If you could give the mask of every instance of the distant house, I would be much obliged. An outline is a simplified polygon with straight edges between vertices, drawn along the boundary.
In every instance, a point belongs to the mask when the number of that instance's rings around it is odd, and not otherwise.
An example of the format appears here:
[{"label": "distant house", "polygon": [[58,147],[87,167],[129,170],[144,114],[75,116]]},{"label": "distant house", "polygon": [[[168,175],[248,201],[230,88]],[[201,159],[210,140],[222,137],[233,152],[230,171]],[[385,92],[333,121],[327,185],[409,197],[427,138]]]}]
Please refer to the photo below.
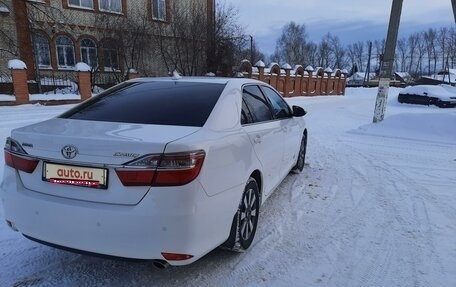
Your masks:
[{"label": "distant house", "polygon": [[[369,75],[368,76],[367,72],[356,72],[351,76],[347,78],[347,86],[350,86],[354,87],[359,86],[363,86],[365,83],[365,79],[368,81],[372,80],[375,76],[375,73],[373,72],[369,73]],[[369,77],[367,80],[367,76]]]},{"label": "distant house", "polygon": [[456,85],[456,69],[445,69],[447,70],[442,70],[435,74],[430,76],[424,76],[416,82],[420,84],[433,84],[435,85],[444,83],[454,85]]},{"label": "distant house", "polygon": [[408,85],[413,83],[416,80],[407,72],[395,72],[394,77],[395,75],[395,80],[399,81],[402,84]]}]

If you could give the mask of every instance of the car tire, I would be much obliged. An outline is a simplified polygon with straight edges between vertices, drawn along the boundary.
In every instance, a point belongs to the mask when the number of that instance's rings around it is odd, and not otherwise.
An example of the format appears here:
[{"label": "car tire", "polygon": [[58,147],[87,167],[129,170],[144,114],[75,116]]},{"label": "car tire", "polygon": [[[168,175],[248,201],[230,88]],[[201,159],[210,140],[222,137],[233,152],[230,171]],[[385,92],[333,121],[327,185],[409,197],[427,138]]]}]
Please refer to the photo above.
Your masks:
[{"label": "car tire", "polygon": [[292,171],[297,173],[302,172],[303,169],[305,165],[306,152],[307,142],[307,135],[308,134],[304,133],[301,142],[300,149],[298,154],[298,158],[296,164],[292,169]]},{"label": "car tire", "polygon": [[222,247],[234,251],[241,252],[249,248],[254,238],[258,223],[260,200],[258,184],[254,178],[250,177],[246,185],[237,211],[232,223],[229,239],[222,244]]}]

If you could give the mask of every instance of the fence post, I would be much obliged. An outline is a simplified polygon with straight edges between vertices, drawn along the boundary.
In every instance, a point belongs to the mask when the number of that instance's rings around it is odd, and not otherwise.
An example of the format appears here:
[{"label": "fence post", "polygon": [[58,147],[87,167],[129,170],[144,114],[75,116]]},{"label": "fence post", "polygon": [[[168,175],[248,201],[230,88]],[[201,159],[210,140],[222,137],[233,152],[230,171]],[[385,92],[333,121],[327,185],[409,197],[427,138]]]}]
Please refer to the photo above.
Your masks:
[{"label": "fence post", "polygon": [[346,69],[343,69],[341,72],[341,77],[339,79],[339,92],[341,95],[345,95],[346,84],[346,80],[348,72]]},{"label": "fence post", "polygon": [[15,59],[8,61],[8,68],[10,69],[13,82],[13,88],[16,100],[16,104],[25,104],[29,103],[29,92],[27,78],[27,68],[24,62],[20,60]]},{"label": "fence post", "polygon": [[290,85],[290,81],[291,71],[292,67],[287,63],[282,67],[285,71],[285,76],[284,91],[284,97],[290,97],[290,92],[291,90]]},{"label": "fence post", "polygon": [[324,75],[325,73],[327,76],[326,81],[324,76],[323,78],[323,81],[327,82],[326,83],[323,91],[323,85],[322,88],[322,94],[328,95],[332,94],[331,89],[331,83],[333,70],[331,68],[327,67],[324,71]]},{"label": "fence post", "polygon": [[76,64],[75,71],[77,72],[78,76],[78,84],[80,96],[82,101],[89,99],[92,95],[91,88],[91,68],[86,64],[82,62]]},{"label": "fence post", "polygon": [[263,81],[263,83],[265,78],[264,76],[265,64],[262,60],[258,61],[255,65],[258,69],[259,74],[258,79],[259,81]]},{"label": "fence post", "polygon": [[306,71],[308,76],[307,78],[306,95],[311,95],[315,93],[316,89],[316,84],[314,83],[313,76],[314,68],[310,65],[306,67],[305,70]]},{"label": "fence post", "polygon": [[248,78],[252,78],[253,68],[252,70],[252,65],[248,60],[244,59],[245,60],[242,60],[240,68],[240,72],[244,74],[244,72],[247,72],[248,76]]}]

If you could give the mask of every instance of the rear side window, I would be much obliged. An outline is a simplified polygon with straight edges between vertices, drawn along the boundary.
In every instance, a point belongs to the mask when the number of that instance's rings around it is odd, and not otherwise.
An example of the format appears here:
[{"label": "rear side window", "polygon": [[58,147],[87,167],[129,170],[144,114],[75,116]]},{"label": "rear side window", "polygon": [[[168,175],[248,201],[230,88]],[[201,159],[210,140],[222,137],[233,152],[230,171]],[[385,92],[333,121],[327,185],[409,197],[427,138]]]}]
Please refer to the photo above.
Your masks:
[{"label": "rear side window", "polygon": [[270,108],[268,103],[258,86],[253,85],[251,86],[245,86],[243,90],[243,99],[241,119],[241,124],[255,123],[258,122],[268,121],[272,120],[272,116]]},{"label": "rear side window", "polygon": [[200,127],[204,125],[225,86],[224,84],[214,83],[201,83],[178,81],[157,81],[153,82],[142,82],[124,83],[105,93],[101,94],[61,115],[61,118],[98,121],[166,125],[189,126],[195,126]]}]

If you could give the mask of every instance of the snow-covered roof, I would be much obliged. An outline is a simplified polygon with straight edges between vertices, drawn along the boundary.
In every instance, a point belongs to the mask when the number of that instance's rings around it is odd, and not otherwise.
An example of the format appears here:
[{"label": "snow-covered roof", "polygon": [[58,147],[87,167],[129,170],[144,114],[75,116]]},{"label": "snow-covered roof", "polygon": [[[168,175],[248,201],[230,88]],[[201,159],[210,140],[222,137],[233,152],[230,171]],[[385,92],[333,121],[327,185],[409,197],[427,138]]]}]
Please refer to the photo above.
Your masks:
[{"label": "snow-covered roof", "polygon": [[282,69],[289,70],[293,69],[292,68],[290,64],[287,63],[283,65]]},{"label": "snow-covered roof", "polygon": [[411,77],[411,75],[407,72],[395,72],[396,75],[404,79],[405,78]]},{"label": "snow-covered roof", "polygon": [[446,83],[456,84],[456,74],[451,74],[451,72],[448,76],[448,74],[440,75],[424,76],[422,77],[425,78],[431,79]]},{"label": "snow-covered roof", "polygon": [[[357,72],[352,75],[353,76],[348,77],[348,80],[360,81],[365,79],[367,72]],[[369,80],[371,80],[375,77],[375,73],[371,72],[373,73],[369,73]]]},{"label": "snow-covered roof", "polygon": [[331,73],[334,71],[332,69],[328,67],[329,68],[327,68],[323,71],[326,73]]},{"label": "snow-covered roof", "polygon": [[448,76],[448,73],[454,75],[456,75],[456,69],[444,69],[446,70],[439,71],[438,74],[441,75],[447,74]]}]

